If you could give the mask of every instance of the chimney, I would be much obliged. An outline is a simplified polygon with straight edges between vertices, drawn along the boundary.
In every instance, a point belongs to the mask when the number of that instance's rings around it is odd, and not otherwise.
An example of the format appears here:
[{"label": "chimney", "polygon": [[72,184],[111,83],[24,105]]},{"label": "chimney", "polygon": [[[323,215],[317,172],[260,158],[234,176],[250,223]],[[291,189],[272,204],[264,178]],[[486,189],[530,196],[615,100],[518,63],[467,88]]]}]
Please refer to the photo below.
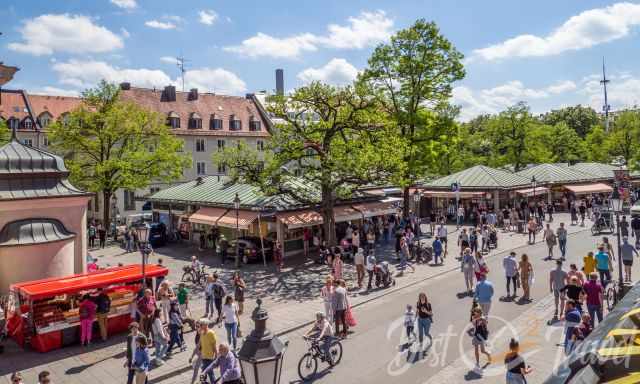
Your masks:
[{"label": "chimney", "polygon": [[198,90],[197,88],[193,88],[189,90],[188,100],[197,100],[198,98]]},{"label": "chimney", "polygon": [[284,93],[284,74],[283,69],[276,69],[275,73],[276,75],[276,94],[279,95],[283,95]]},{"label": "chimney", "polygon": [[123,90],[130,90],[131,86],[132,85],[128,82],[124,82],[120,83],[120,89]]},{"label": "chimney", "polygon": [[165,87],[163,93],[161,100],[163,101],[170,102],[175,102],[176,100],[176,91],[175,86],[170,85]]}]

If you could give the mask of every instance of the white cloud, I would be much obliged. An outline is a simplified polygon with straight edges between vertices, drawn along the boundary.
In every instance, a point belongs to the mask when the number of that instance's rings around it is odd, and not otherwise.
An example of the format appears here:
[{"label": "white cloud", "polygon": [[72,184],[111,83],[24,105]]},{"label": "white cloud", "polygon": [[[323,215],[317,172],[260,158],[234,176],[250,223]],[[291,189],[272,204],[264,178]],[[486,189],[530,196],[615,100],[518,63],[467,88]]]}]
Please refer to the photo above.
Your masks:
[{"label": "white cloud", "polygon": [[199,19],[200,23],[207,25],[213,25],[218,18],[218,14],[215,11],[211,10],[202,10],[198,12],[199,16]]},{"label": "white cloud", "polygon": [[[57,73],[60,83],[80,89],[84,89],[95,85],[102,79],[115,83],[128,82],[135,86],[151,88],[181,83],[178,79],[172,79],[163,70],[140,68],[136,69],[128,68],[120,68],[101,61],[81,60],[72,59],[66,62],[55,63],[51,68]],[[190,88],[197,88],[203,91],[212,91],[225,94],[240,94],[246,90],[246,84],[238,76],[231,72],[220,68],[199,68],[185,72],[185,87]]]},{"label": "white cloud", "polygon": [[356,17],[349,17],[347,25],[343,26],[334,24],[327,25],[327,35],[317,35],[310,33],[305,33],[279,38],[261,32],[243,41],[240,45],[225,47],[224,50],[253,58],[265,56],[275,58],[298,58],[302,53],[315,51],[322,47],[338,49],[360,49],[374,45],[388,39],[391,34],[393,22],[382,10],[374,12],[362,12]]},{"label": "white cloud", "polygon": [[145,22],[146,26],[151,28],[167,30],[174,29],[177,27],[175,23],[169,22],[164,22],[156,20],[150,20]]},{"label": "white cloud", "polygon": [[297,76],[302,82],[307,83],[314,81],[319,81],[336,85],[343,85],[351,82],[358,76],[358,70],[351,64],[344,59],[340,58],[334,58],[320,68],[309,68],[302,70]]},{"label": "white cloud", "polygon": [[81,15],[59,14],[46,14],[24,21],[24,26],[20,30],[24,42],[13,42],[8,45],[9,49],[38,56],[43,55],[50,55],[55,52],[80,53],[98,53],[107,52],[122,48],[124,44],[121,37],[115,34],[106,28],[95,24],[90,18]]},{"label": "white cloud", "polygon": [[136,8],[137,6],[136,0],[110,0],[111,3],[123,9],[130,10]]},{"label": "white cloud", "polygon": [[50,95],[61,96],[72,96],[76,97],[81,94],[77,90],[63,89],[55,87],[49,86],[45,86],[43,87],[30,90],[29,89],[29,93],[34,94]]},{"label": "white cloud", "polygon": [[177,62],[177,58],[172,56],[164,56],[160,58],[160,61],[165,63],[176,64]]},{"label": "white cloud", "polygon": [[455,87],[452,91],[452,104],[461,106],[461,120],[467,121],[481,114],[495,114],[520,101],[527,101],[545,99],[575,90],[577,87],[575,83],[571,81],[559,81],[546,87],[540,89],[528,88],[520,81],[511,81],[506,83],[492,88],[475,91],[465,86],[461,86]]},{"label": "white cloud", "polygon": [[625,37],[631,33],[631,28],[640,24],[640,4],[622,2],[607,7],[588,10],[570,18],[563,24],[548,35],[543,37],[529,34],[523,34],[494,45],[485,48],[474,50],[474,58],[479,58],[489,61],[518,57],[536,57],[556,55],[567,51],[585,49],[596,45]]},{"label": "white cloud", "polygon": [[[640,77],[635,76],[628,73],[619,73],[607,77],[612,81],[607,85],[608,97],[608,102],[612,110],[619,110],[640,105]],[[597,111],[602,111],[604,103],[604,97],[603,88],[600,82],[601,75],[593,74],[584,78],[579,93],[583,95],[587,98],[587,104]]]}]

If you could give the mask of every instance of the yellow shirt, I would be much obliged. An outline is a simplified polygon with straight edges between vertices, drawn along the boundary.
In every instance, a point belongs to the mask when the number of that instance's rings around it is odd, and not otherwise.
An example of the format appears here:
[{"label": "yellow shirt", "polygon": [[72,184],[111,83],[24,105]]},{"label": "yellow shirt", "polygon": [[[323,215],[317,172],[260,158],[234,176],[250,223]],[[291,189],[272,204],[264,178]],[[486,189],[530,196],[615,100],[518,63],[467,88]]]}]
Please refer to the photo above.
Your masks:
[{"label": "yellow shirt", "polygon": [[583,259],[584,263],[584,272],[586,276],[586,279],[589,280],[589,275],[593,272],[595,271],[596,261],[594,257],[585,256]]},{"label": "yellow shirt", "polygon": [[217,345],[216,336],[215,332],[210,328],[205,334],[201,335],[200,339],[201,357],[202,359],[206,359],[211,360],[215,358]]}]

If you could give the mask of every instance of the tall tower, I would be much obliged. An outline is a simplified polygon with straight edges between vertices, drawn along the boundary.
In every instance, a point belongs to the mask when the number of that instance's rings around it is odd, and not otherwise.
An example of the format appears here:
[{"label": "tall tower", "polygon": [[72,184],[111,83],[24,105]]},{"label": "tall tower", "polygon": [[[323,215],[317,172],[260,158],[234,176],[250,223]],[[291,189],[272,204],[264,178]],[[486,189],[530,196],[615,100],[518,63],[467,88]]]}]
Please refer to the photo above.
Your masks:
[{"label": "tall tower", "polygon": [[275,73],[276,77],[276,94],[279,95],[283,95],[284,93],[284,73],[283,69],[276,69]]},{"label": "tall tower", "polygon": [[176,58],[178,68],[179,68],[181,74],[182,88],[182,92],[186,91],[185,90],[185,78],[186,68],[185,63],[189,61],[190,60],[185,59],[183,55],[180,56]]},{"label": "tall tower", "polygon": [[604,56],[603,58],[603,62],[602,69],[603,77],[601,81],[599,82],[603,85],[604,95],[604,100],[603,111],[605,115],[605,132],[609,132],[609,115],[610,105],[608,104],[607,85],[607,84],[611,81],[606,78],[605,65]]}]

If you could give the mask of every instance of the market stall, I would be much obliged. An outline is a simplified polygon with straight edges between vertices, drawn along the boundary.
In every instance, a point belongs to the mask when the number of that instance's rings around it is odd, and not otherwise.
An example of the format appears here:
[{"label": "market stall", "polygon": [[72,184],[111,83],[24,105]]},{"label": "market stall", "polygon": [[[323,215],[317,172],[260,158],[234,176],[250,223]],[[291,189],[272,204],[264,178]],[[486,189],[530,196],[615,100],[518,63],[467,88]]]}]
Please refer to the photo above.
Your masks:
[{"label": "market stall", "polygon": [[[79,343],[80,326],[79,313],[79,302],[84,294],[97,295],[97,289],[102,288],[112,301],[107,324],[109,335],[126,331],[131,320],[132,304],[142,286],[142,265],[129,265],[127,266],[107,269],[96,272],[28,282],[11,285],[10,291],[14,298],[15,306],[8,322],[9,335],[21,346],[29,345],[37,351],[44,352]],[[168,268],[148,264],[145,269],[148,286],[151,286],[154,277],[167,276]],[[93,336],[98,336],[100,332],[94,332]]]}]

